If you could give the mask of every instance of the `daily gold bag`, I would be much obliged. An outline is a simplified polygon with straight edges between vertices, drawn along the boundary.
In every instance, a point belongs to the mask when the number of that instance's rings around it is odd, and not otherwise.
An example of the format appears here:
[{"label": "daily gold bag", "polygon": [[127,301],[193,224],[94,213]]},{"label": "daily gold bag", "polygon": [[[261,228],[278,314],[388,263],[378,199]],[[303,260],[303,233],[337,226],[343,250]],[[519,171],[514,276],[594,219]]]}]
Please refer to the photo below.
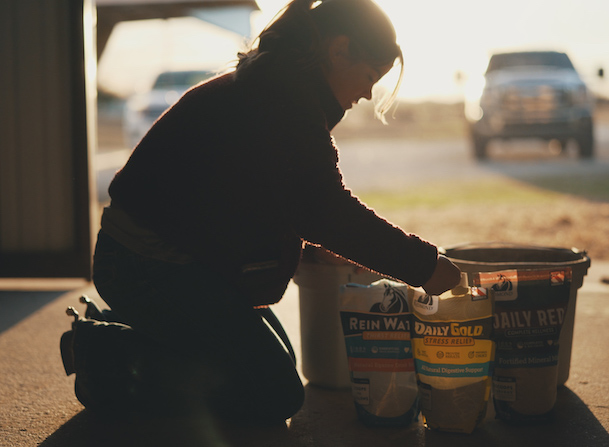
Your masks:
[{"label": "daily gold bag", "polygon": [[492,360],[494,355],[494,346],[491,339],[493,310],[493,303],[483,289],[467,287],[467,277],[463,273],[461,284],[455,288],[438,296],[430,296],[422,289],[410,289],[409,300],[413,312],[412,343],[420,395],[421,409],[426,427],[435,430],[460,433],[471,433],[484,418],[490,393]]}]

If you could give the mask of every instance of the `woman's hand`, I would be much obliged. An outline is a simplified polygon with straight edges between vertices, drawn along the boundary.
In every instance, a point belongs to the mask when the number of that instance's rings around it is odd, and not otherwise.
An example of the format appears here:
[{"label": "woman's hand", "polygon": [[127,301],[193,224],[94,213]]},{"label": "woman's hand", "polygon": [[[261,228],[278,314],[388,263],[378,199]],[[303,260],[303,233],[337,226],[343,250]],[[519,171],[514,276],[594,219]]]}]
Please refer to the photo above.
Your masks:
[{"label": "woman's hand", "polygon": [[435,269],[431,277],[423,286],[424,290],[430,295],[438,295],[454,287],[459,284],[461,275],[460,269],[445,256],[440,255]]}]

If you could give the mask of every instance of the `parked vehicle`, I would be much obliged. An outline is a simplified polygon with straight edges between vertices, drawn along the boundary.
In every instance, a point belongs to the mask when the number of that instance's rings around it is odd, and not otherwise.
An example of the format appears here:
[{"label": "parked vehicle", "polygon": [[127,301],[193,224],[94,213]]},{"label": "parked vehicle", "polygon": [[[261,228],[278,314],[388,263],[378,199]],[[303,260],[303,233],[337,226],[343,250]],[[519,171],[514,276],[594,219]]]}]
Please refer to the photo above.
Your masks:
[{"label": "parked vehicle", "polygon": [[160,73],[149,91],[137,94],[128,99],[125,105],[123,120],[123,124],[126,142],[130,147],[134,147],[148,131],[152,125],[161,114],[181,97],[183,93],[191,87],[213,76],[215,73],[209,71],[193,70],[191,71],[169,71]]},{"label": "parked vehicle", "polygon": [[592,158],[594,154],[593,119],[594,97],[577,72],[566,53],[552,51],[537,51],[533,52],[515,52],[494,54],[490,59],[485,75],[485,85],[480,97],[474,102],[466,103],[465,113],[469,123],[474,156],[479,159],[486,159],[488,144],[492,139],[535,138],[558,141],[563,151],[571,138],[578,143],[580,158]]}]

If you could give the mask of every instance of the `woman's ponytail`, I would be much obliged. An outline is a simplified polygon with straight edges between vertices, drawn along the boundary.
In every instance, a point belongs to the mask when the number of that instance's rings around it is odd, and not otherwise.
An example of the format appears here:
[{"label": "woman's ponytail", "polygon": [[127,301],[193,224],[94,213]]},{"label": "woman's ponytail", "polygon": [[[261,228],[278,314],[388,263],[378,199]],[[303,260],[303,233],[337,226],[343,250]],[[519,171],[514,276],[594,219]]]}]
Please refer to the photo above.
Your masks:
[{"label": "woman's ponytail", "polygon": [[259,35],[254,42],[253,47],[248,53],[240,53],[238,67],[257,58],[263,54],[274,55],[296,64],[300,70],[307,71],[320,65],[322,52],[321,40],[317,29],[311,17],[310,12],[315,0],[293,0],[283,8]]}]

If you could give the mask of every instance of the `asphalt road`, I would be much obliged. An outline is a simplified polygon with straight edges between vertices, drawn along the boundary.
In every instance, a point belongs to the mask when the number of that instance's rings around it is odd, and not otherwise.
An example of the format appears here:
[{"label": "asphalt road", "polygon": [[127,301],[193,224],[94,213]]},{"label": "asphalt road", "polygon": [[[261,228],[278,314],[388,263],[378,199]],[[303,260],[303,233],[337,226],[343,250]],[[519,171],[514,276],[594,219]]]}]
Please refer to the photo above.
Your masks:
[{"label": "asphalt road", "polygon": [[577,158],[575,143],[568,147],[566,154],[555,154],[547,143],[534,140],[517,140],[491,143],[489,159],[481,163],[474,158],[468,141],[464,139],[444,140],[381,140],[344,139],[337,142],[340,152],[340,165],[347,186],[356,192],[371,190],[393,190],[415,184],[445,180],[451,181],[486,178],[491,179],[498,176],[507,176],[519,179],[546,176],[567,176],[572,177],[609,176],[609,126],[596,128],[596,157],[592,160],[581,160]]}]

